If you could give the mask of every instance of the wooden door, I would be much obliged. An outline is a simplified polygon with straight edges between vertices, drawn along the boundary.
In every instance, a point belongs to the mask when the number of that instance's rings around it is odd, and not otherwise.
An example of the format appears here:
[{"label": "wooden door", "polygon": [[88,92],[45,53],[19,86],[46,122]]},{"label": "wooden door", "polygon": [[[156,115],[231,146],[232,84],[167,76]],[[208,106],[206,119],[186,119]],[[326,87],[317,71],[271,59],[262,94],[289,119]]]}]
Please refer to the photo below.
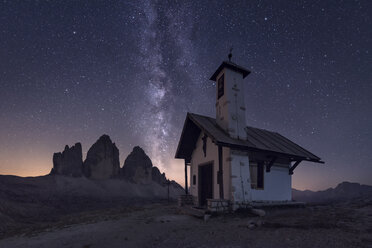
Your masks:
[{"label": "wooden door", "polygon": [[202,206],[206,206],[207,204],[207,199],[212,199],[213,197],[213,163],[203,165],[199,165],[199,180],[198,184],[199,188],[199,205]]}]

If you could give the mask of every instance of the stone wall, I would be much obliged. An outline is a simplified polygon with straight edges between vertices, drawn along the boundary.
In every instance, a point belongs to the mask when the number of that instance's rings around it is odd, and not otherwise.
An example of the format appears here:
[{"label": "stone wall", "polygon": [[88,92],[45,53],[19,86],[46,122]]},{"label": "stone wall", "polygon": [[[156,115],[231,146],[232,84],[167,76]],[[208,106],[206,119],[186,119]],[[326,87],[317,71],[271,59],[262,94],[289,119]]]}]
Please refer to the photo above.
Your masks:
[{"label": "stone wall", "polygon": [[232,211],[236,211],[238,209],[251,209],[252,207],[251,203],[247,202],[233,202],[231,205],[231,207]]},{"label": "stone wall", "polygon": [[229,200],[213,199],[207,199],[207,209],[212,213],[225,213],[230,211],[230,202]]}]

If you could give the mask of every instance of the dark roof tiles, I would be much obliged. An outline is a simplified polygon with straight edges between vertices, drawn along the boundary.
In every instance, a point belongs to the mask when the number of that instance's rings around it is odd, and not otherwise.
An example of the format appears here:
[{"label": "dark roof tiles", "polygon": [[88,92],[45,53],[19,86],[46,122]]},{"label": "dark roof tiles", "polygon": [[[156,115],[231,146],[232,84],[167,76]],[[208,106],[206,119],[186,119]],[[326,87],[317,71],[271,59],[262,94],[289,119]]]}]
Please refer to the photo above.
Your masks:
[{"label": "dark roof tiles", "polygon": [[[190,125],[197,126],[199,130],[203,131],[211,138],[214,143],[222,145],[231,146],[239,149],[261,151],[271,152],[276,153],[296,159],[298,159],[322,163],[321,159],[315,155],[293,142],[278,133],[252,127],[246,127],[247,139],[243,140],[231,138],[223,129],[218,126],[215,119],[210,117],[189,113],[188,112],[186,119],[184,129],[189,127]],[[189,160],[194,146],[191,148],[184,145],[191,142],[184,142],[184,139],[187,140],[191,137],[184,137],[185,131],[189,136],[192,132],[187,132],[187,130],[183,130],[176,154],[176,158],[183,158],[188,157]],[[194,134],[199,136],[200,131]],[[191,143],[195,140],[195,136],[192,140]]]}]

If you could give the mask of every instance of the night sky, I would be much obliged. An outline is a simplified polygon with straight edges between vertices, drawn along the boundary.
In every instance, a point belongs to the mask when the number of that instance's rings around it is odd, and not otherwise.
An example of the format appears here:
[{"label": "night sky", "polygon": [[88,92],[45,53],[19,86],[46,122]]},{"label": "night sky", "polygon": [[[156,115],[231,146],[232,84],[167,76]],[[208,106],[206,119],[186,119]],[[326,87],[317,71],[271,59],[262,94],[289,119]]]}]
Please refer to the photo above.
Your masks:
[{"label": "night sky", "polygon": [[215,117],[215,85],[209,78],[228,54],[229,48],[233,47],[233,62],[250,69],[252,73],[245,79],[247,125],[279,132],[322,158],[326,165],[302,162],[293,175],[293,188],[324,189],[346,180],[372,185],[372,165],[371,161],[372,143],[372,1],[198,1],[1,1],[0,6],[0,174],[13,174],[23,176],[34,176],[48,174],[52,167],[52,154],[62,150],[66,144],[82,143],[84,158],[90,146],[103,134],[108,134],[119,148],[121,167],[134,145],[141,145],[156,165],[169,176],[183,184],[184,172],[183,161],[173,159],[187,111]]}]

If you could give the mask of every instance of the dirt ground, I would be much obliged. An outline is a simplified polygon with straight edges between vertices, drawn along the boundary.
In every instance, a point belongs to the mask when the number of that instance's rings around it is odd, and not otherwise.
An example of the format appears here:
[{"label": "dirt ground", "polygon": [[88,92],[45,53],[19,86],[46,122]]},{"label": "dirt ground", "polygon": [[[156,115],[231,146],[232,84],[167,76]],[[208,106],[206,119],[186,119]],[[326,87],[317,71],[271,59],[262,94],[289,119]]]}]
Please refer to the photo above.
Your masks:
[{"label": "dirt ground", "polygon": [[191,216],[182,214],[175,204],[160,203],[162,204],[150,204],[140,207],[122,207],[88,212],[67,216],[61,221],[50,223],[34,224],[7,232],[0,241],[0,248],[23,247],[73,247],[84,248],[107,247],[276,247],[372,247],[372,205],[368,204],[319,205],[296,208],[266,209],[266,217],[254,217],[245,212],[211,217],[208,221]]}]

